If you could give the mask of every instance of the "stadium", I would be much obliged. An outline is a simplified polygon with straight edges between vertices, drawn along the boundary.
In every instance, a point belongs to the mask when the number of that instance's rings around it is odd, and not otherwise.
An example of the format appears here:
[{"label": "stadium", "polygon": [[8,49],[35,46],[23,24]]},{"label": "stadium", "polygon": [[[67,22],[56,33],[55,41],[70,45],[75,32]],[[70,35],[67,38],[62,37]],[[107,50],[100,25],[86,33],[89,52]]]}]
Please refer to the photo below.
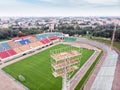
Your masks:
[{"label": "stadium", "polygon": [[[104,57],[103,52],[106,52],[104,47],[101,46],[100,43],[95,42],[84,39],[81,39],[73,37],[66,37],[63,33],[55,32],[50,32],[52,33],[47,33],[39,34],[31,36],[24,36],[20,37],[12,38],[12,40],[6,41],[0,43],[0,69],[1,67],[0,76],[1,74],[0,82],[2,79],[1,86],[1,90],[5,90],[6,86],[8,90],[78,90],[82,89],[87,90],[92,86],[94,88],[89,82],[92,77],[92,74],[96,71],[95,67],[101,63],[98,62],[102,62]],[[100,66],[99,68],[96,69],[100,69]]]}]

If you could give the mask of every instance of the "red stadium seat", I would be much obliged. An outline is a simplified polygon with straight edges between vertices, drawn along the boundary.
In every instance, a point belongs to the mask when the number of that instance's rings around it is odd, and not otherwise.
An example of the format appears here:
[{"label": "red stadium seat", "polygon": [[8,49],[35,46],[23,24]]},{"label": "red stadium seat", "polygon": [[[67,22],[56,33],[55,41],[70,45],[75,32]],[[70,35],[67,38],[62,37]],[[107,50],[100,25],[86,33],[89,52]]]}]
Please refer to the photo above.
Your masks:
[{"label": "red stadium seat", "polygon": [[50,40],[54,40],[58,38],[57,36],[53,36],[49,37]]},{"label": "red stadium seat", "polygon": [[5,51],[0,52],[0,58],[2,58],[3,59],[14,55],[17,54],[14,50],[10,49]]},{"label": "red stadium seat", "polygon": [[2,51],[4,52],[0,52],[0,56],[2,59],[6,58],[10,56],[7,52],[8,51]]},{"label": "red stadium seat", "polygon": [[50,40],[49,39],[45,39],[40,41],[41,42],[44,44],[50,43]]},{"label": "red stadium seat", "polygon": [[11,50],[7,50],[7,51],[11,56],[17,54],[14,50],[10,49]]},{"label": "red stadium seat", "polygon": [[43,40],[39,41],[43,44],[46,44],[45,40]]},{"label": "red stadium seat", "polygon": [[46,43],[50,43],[50,40],[49,39],[45,39]]}]

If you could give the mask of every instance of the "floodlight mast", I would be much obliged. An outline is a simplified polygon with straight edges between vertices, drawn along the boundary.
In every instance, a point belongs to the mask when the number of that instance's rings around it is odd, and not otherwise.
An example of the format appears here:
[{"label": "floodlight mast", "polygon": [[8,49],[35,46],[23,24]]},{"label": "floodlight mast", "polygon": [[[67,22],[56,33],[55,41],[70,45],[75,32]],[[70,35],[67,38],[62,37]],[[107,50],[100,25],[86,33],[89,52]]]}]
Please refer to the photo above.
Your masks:
[{"label": "floodlight mast", "polygon": [[112,38],[111,45],[111,49],[113,49],[114,41],[115,37],[116,29],[117,24],[115,22],[114,24],[114,28]]}]

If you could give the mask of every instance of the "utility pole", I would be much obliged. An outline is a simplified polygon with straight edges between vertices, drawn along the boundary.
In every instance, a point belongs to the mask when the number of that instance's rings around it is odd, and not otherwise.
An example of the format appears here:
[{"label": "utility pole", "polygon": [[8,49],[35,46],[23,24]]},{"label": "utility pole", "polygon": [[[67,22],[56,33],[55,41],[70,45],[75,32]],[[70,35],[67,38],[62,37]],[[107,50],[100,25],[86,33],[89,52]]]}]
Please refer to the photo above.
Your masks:
[{"label": "utility pole", "polygon": [[114,24],[114,28],[112,37],[111,46],[111,50],[113,48],[115,36],[116,30],[116,26],[117,26],[115,22]]}]

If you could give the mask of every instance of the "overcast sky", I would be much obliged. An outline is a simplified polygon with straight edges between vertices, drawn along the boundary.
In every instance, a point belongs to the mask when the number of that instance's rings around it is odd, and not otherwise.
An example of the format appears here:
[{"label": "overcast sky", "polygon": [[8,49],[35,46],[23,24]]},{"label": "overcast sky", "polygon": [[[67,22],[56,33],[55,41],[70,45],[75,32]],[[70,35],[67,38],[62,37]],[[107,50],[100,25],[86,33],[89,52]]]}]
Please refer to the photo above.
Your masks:
[{"label": "overcast sky", "polygon": [[120,0],[0,0],[0,16],[120,16]]}]

